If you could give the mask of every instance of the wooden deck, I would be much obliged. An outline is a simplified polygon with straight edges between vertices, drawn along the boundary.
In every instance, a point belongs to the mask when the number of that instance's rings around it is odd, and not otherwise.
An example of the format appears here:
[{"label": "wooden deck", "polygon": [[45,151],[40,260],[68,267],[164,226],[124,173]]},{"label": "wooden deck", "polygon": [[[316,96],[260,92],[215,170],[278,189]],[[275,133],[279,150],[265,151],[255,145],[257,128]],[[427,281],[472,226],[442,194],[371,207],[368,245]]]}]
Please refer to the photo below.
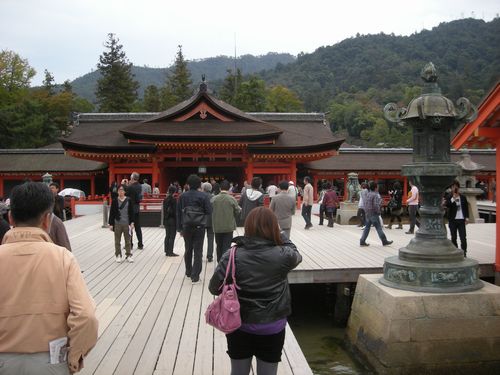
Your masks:
[{"label": "wooden deck", "polygon": [[[142,374],[168,375],[208,374],[219,375],[229,374],[229,360],[226,353],[226,343],[224,335],[204,323],[204,311],[213,298],[208,291],[207,284],[213,271],[214,263],[204,263],[201,277],[202,283],[194,285],[184,275],[183,257],[165,258],[163,251],[164,230],[159,228],[143,228],[145,249],[134,251],[135,263],[114,263],[113,235],[109,230],[101,228],[102,220],[101,215],[92,215],[65,222],[75,254],[79,261],[89,288],[98,306],[97,312],[100,323],[98,343],[86,360],[82,374]],[[388,238],[394,240],[394,244],[383,248],[373,228],[367,241],[372,245],[366,248],[359,248],[360,227],[336,225],[332,228],[317,225],[318,217],[313,218],[313,228],[306,231],[301,217],[297,213],[291,235],[303,257],[303,262],[289,276],[291,283],[312,283],[355,282],[360,273],[381,273],[385,257],[397,254],[398,249],[408,243],[412,236],[404,234],[408,227],[403,230],[385,229]],[[469,257],[479,260],[482,274],[488,276],[493,274],[495,243],[495,224],[470,224],[468,228]],[[286,343],[278,374],[312,374],[291,330],[287,328]],[[183,254],[183,240],[177,236],[175,247],[175,253]]]},{"label": "wooden deck", "polygon": [[[143,228],[145,249],[134,251],[135,263],[115,263],[113,237],[109,229],[101,229],[102,220],[100,215],[92,215],[65,222],[74,252],[82,268],[88,287],[96,302],[99,322],[99,338],[96,346],[85,360],[85,367],[80,374],[124,375],[128,374],[157,375],[175,374],[180,375],[224,375],[230,373],[229,358],[225,352],[227,347],[224,335],[206,324],[204,320],[204,311],[214,297],[209,293],[207,285],[213,271],[214,263],[204,263],[200,284],[192,285],[190,279],[186,278],[183,257],[165,257],[163,251],[164,230],[157,228]],[[287,327],[286,341],[279,370],[279,375],[313,375],[291,330]],[[174,251],[183,255],[183,240],[177,238]]]}]

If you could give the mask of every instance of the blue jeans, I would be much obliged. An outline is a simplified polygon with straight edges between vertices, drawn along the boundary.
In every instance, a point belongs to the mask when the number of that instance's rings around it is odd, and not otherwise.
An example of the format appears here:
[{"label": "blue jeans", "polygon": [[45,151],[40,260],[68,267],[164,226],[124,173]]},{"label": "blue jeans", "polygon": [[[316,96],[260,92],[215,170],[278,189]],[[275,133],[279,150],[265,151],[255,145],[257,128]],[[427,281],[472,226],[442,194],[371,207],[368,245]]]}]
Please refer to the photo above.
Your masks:
[{"label": "blue jeans", "polygon": [[301,213],[305,221],[307,226],[313,225],[311,223],[311,215],[312,205],[304,205],[303,203]]},{"label": "blue jeans", "polygon": [[383,231],[382,226],[380,220],[380,215],[372,215],[370,216],[366,216],[365,223],[365,227],[362,234],[360,241],[361,244],[365,243],[370,231],[371,226],[374,226],[380,239],[384,245],[387,241],[387,239]]}]

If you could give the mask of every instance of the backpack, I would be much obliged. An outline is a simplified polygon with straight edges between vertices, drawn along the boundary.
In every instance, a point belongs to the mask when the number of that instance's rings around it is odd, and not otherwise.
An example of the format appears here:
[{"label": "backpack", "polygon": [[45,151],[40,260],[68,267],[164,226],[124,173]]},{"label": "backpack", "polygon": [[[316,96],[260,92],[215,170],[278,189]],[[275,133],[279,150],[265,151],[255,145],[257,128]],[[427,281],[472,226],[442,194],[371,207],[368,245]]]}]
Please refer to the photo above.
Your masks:
[{"label": "backpack", "polygon": [[204,211],[203,207],[193,206],[187,206],[182,209],[182,225],[190,227],[205,227],[207,222],[207,216]]}]

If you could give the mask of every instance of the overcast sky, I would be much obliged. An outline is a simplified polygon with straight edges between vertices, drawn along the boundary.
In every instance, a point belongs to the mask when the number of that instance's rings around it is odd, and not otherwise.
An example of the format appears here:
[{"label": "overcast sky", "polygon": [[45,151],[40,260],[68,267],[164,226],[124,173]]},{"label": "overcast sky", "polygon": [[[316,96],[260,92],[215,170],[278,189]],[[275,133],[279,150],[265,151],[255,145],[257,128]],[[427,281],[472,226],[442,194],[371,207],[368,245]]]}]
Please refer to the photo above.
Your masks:
[{"label": "overcast sky", "polygon": [[191,0],[0,0],[0,49],[12,50],[28,60],[38,73],[32,83],[41,84],[44,69],[50,70],[59,84],[68,79],[72,80],[95,69],[108,33],[114,33],[119,37],[129,60],[136,66],[165,67],[172,64],[179,44],[183,46],[185,57],[190,60],[223,55],[233,56],[235,47],[237,55],[247,54],[260,55],[268,52],[309,53],[322,46],[334,44],[346,38],[359,34],[393,33],[397,35],[407,35],[436,26],[442,22],[468,17],[480,18],[489,21],[500,13],[500,0],[414,0],[410,1],[360,0],[341,1],[335,0],[215,0],[209,1]]}]

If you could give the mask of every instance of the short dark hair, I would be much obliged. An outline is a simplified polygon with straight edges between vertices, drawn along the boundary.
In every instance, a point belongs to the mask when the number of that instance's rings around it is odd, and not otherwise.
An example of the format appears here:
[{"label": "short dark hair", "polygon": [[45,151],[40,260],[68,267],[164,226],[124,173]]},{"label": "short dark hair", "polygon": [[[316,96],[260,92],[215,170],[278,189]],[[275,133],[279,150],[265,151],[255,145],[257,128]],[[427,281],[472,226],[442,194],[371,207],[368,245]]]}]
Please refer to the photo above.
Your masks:
[{"label": "short dark hair", "polygon": [[311,182],[311,178],[309,176],[305,176],[303,180],[309,182],[310,183]]},{"label": "short dark hair", "polygon": [[60,187],[58,183],[56,182],[51,182],[49,185],[49,187],[52,186],[56,187],[59,191]]},{"label": "short dark hair", "polygon": [[287,190],[289,187],[289,182],[285,180],[284,180],[280,182],[279,185],[280,190]]},{"label": "short dark hair", "polygon": [[12,218],[17,225],[22,224],[26,224],[34,226],[38,226],[42,216],[48,212],[52,211],[54,203],[54,197],[48,186],[46,184],[39,182],[27,182],[20,185],[15,186],[12,191],[10,197],[10,206]]},{"label": "short dark hair", "polygon": [[262,179],[259,177],[254,177],[251,182],[251,184],[252,188],[257,189],[262,185]]},{"label": "short dark hair", "polygon": [[168,189],[168,193],[171,194],[175,194],[177,192],[177,188],[173,185],[170,185]]},{"label": "short dark hair", "polygon": [[328,181],[325,185],[325,188],[328,190],[332,188],[332,184],[329,182]]},{"label": "short dark hair", "polygon": [[375,191],[378,186],[376,182],[374,181],[370,181],[368,187],[369,185],[369,190],[371,191]]},{"label": "short dark hair", "polygon": [[268,208],[261,206],[251,210],[246,219],[244,227],[245,231],[245,237],[253,237],[265,239],[271,241],[276,245],[280,245],[283,243],[281,239],[280,231],[277,219],[274,213]]},{"label": "short dark hair", "polygon": [[187,179],[187,184],[188,184],[190,189],[196,190],[196,189],[200,188],[201,184],[201,179],[198,175],[194,174],[191,174]]},{"label": "short dark hair", "polygon": [[230,187],[230,184],[228,180],[223,180],[220,184],[220,190],[228,191]]},{"label": "short dark hair", "polygon": [[143,183],[147,184],[148,183],[148,179],[144,178],[146,179],[143,179]]}]

